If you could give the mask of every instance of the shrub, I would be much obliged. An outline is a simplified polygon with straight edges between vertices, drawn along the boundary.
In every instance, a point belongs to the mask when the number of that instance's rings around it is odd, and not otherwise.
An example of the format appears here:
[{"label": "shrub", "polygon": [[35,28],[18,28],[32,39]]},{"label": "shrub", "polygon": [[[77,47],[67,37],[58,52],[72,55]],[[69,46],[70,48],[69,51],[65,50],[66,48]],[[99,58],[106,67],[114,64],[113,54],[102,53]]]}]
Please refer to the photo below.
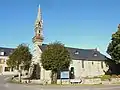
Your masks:
[{"label": "shrub", "polygon": [[101,77],[101,81],[110,80],[111,78],[111,76],[109,75],[104,75]]},{"label": "shrub", "polygon": [[89,77],[88,76],[83,78],[87,79],[91,79],[100,78],[99,76]]},{"label": "shrub", "polygon": [[100,78],[100,76],[95,76],[92,78]]}]

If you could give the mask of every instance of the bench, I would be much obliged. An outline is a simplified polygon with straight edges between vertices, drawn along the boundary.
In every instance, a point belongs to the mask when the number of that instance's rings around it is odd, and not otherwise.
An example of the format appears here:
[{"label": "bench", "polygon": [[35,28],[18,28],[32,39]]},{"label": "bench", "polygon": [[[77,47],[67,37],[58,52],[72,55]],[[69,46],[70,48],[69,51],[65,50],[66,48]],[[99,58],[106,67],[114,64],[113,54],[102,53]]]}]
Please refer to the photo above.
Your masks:
[{"label": "bench", "polygon": [[79,84],[83,81],[80,79],[70,79],[70,83],[73,84]]}]

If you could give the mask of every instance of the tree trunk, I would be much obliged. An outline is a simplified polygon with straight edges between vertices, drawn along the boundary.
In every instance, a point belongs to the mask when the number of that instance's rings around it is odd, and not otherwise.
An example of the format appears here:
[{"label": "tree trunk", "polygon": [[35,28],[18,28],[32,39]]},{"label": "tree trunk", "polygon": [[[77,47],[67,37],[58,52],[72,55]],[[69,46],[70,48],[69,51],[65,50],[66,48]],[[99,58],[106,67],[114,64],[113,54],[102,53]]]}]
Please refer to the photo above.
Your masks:
[{"label": "tree trunk", "polygon": [[52,71],[51,80],[51,84],[57,84],[57,72]]},{"label": "tree trunk", "polygon": [[19,82],[21,82],[21,68],[22,67],[18,66],[18,70],[19,74],[18,77],[19,75]]}]

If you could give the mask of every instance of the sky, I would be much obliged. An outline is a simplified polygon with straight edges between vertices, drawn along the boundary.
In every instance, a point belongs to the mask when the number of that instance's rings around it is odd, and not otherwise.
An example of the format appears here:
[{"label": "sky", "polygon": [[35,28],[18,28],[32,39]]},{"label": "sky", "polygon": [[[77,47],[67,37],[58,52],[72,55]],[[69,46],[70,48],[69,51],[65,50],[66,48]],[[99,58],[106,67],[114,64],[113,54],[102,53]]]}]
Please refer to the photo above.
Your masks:
[{"label": "sky", "polygon": [[60,41],[60,42],[65,44],[65,46],[80,48],[87,49],[91,49],[98,48],[102,54],[108,55],[106,53],[107,47],[111,39],[111,35],[115,32],[117,31],[117,27],[120,22],[120,9],[119,4],[120,6],[120,0],[0,0],[0,47],[7,47],[14,48],[18,46],[18,45],[22,43],[26,43],[31,47],[33,46],[32,39],[34,35],[34,25],[37,15],[38,7],[40,3],[41,8],[43,21],[44,21],[43,26],[44,26],[43,30],[44,38],[45,38],[43,43],[47,44],[56,41]]}]

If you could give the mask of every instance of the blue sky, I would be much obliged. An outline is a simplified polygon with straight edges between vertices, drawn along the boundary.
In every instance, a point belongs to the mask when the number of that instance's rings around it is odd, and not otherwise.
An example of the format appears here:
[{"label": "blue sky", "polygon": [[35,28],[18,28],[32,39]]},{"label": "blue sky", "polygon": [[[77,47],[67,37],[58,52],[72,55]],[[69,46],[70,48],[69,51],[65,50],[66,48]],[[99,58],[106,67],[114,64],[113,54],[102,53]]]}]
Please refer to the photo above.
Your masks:
[{"label": "blue sky", "polygon": [[44,36],[45,38],[44,43],[48,43],[56,41],[60,41],[66,45],[66,46],[82,48],[94,48],[98,47],[102,53],[106,54],[106,50],[111,38],[112,33],[114,33],[117,29],[117,27],[120,22],[120,14],[119,9],[120,11],[119,3],[120,5],[120,0],[0,0],[0,46],[9,47],[15,47],[22,43],[26,43],[30,44],[31,47],[32,45],[32,38],[34,35],[34,24],[37,14],[38,5],[40,4],[41,6],[43,19],[44,21]]}]

